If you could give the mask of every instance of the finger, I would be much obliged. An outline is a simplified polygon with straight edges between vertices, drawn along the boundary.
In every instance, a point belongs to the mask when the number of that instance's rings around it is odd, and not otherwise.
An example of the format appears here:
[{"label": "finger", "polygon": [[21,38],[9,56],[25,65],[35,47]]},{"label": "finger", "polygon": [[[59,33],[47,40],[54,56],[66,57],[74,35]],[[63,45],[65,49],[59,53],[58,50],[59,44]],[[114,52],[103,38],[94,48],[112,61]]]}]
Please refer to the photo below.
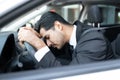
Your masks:
[{"label": "finger", "polygon": [[33,32],[33,33],[39,37],[41,37],[41,35],[32,28],[30,27],[28,27],[24,28]]},{"label": "finger", "polygon": [[34,28],[32,28],[28,26],[27,26],[23,28],[26,28],[24,29],[32,30]]},{"label": "finger", "polygon": [[18,32],[18,33],[22,32],[25,28],[26,27],[21,27]]},{"label": "finger", "polygon": [[18,44],[22,47],[24,48],[24,44],[23,43],[25,42],[20,42],[20,40]]},{"label": "finger", "polygon": [[18,40],[21,42],[23,42],[23,39],[19,36],[18,35]]}]

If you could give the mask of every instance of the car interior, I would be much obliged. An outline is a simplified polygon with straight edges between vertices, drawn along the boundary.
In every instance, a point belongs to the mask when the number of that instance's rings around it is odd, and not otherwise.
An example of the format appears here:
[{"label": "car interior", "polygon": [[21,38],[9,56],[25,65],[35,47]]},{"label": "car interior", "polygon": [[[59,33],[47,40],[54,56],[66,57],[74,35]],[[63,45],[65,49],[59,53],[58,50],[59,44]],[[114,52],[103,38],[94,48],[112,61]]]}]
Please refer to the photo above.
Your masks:
[{"label": "car interior", "polygon": [[116,43],[117,45],[116,41],[119,37],[118,36],[120,32],[120,25],[114,25],[116,26],[112,25],[110,26],[109,24],[110,27],[107,26],[109,25],[105,26],[107,25],[103,25],[101,26],[102,21],[103,23],[103,18],[102,13],[100,9],[97,5],[91,5],[93,6],[89,6],[87,13],[87,18],[86,22],[88,22],[84,24],[92,23],[90,24],[94,27],[95,27],[99,28],[96,30],[102,30],[102,31],[104,35],[110,42],[112,46],[113,51],[116,58],[119,58],[119,53],[116,54]]},{"label": "car interior", "polygon": [[[25,47],[22,49],[18,44],[17,34],[18,33],[9,31],[7,32],[0,32],[0,76],[1,78],[5,78],[7,73],[8,78],[15,79],[19,79],[25,75],[28,77],[22,79],[46,79],[52,78],[69,76],[88,73],[93,72],[104,70],[108,70],[116,68],[119,68],[120,66],[118,63],[120,58],[120,41],[119,43],[120,37],[120,2],[116,3],[114,3],[111,1],[103,0],[103,3],[101,0],[100,2],[96,0],[95,1],[81,0],[73,0],[75,1],[69,0],[64,1],[60,0],[56,0],[51,3],[46,3],[48,1],[46,0],[45,1],[45,4],[47,4],[52,9],[49,9],[54,11],[59,12],[63,15],[61,16],[67,16],[63,14],[62,13],[60,10],[62,6],[66,6],[74,4],[81,5],[82,3],[82,9],[78,12],[75,13],[75,10],[71,9],[72,8],[68,9],[68,13],[71,15],[76,14],[80,14],[73,20],[68,16],[70,22],[73,23],[74,21],[79,19],[79,20],[85,24],[93,26],[93,29],[90,30],[100,30],[109,41],[111,44],[115,58],[109,62],[105,61],[99,63],[87,64],[89,65],[86,64],[82,66],[77,65],[73,66],[68,66],[42,70],[37,70],[37,68],[36,64],[38,63],[34,57],[33,54],[36,50],[31,45],[26,42],[24,43]],[[16,8],[15,15],[16,13],[15,17],[13,13],[4,15],[1,19],[0,25],[1,27],[5,25],[5,23],[9,23],[10,20],[14,19],[14,18],[23,14],[17,14],[22,11],[20,11],[20,9],[22,10],[23,9],[24,13],[35,7],[44,3],[44,1],[40,0],[42,1],[32,1],[36,3],[32,3],[27,4],[27,2],[22,5],[24,7],[22,8]],[[57,56],[56,54],[54,54],[58,59],[62,58],[66,59],[70,59],[69,61],[71,61],[71,56],[70,54],[60,54],[58,54],[62,52],[61,50],[54,50],[58,52]],[[24,11],[24,9],[23,8],[27,6],[28,5],[31,7]],[[111,67],[107,66],[108,64],[109,66],[112,62],[113,65]],[[8,15],[8,19],[3,17],[5,16]],[[33,73],[33,77],[31,78],[30,77]],[[33,4],[37,4],[34,6],[31,6]],[[53,47],[52,49],[51,47],[50,49],[54,51]],[[74,13],[72,14],[71,12],[73,11]],[[106,66],[103,67],[103,65],[106,65]],[[56,74],[56,76],[52,76]],[[69,65],[69,62],[65,62],[68,63]],[[66,8],[67,7],[63,8],[66,9]],[[73,71],[71,70],[72,68],[73,70]],[[35,25],[34,23],[33,26]],[[52,74],[51,72],[52,70]],[[60,73],[61,71],[61,75]]]}]

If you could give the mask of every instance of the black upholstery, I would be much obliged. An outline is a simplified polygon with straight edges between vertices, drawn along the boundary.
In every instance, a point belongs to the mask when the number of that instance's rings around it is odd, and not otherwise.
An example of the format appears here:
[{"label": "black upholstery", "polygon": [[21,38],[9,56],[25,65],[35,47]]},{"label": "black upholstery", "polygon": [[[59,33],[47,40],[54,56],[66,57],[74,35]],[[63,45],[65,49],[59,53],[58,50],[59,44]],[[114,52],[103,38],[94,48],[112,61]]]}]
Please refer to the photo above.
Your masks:
[{"label": "black upholstery", "polygon": [[120,58],[120,33],[119,33],[116,39],[113,44],[115,49],[115,54],[116,58]]},{"label": "black upholstery", "polygon": [[117,38],[117,36],[120,32],[120,27],[105,27],[107,28],[103,30],[105,30],[104,34],[108,39],[111,43],[112,42]]},{"label": "black upholstery", "polygon": [[120,58],[120,27],[110,27],[103,29],[104,30],[104,34],[106,38],[110,41],[112,46],[113,52],[115,56],[115,58]]}]

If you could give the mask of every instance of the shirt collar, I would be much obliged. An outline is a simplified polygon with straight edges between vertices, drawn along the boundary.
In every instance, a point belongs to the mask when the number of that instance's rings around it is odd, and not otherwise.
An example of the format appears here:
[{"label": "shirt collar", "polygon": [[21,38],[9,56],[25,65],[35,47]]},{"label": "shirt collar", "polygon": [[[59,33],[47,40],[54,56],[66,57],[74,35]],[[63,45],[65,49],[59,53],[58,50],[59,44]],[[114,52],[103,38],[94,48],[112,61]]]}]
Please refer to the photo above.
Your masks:
[{"label": "shirt collar", "polygon": [[72,34],[70,38],[69,44],[73,46],[75,50],[75,48],[77,43],[76,40],[76,30],[77,26],[75,25],[74,25]]}]

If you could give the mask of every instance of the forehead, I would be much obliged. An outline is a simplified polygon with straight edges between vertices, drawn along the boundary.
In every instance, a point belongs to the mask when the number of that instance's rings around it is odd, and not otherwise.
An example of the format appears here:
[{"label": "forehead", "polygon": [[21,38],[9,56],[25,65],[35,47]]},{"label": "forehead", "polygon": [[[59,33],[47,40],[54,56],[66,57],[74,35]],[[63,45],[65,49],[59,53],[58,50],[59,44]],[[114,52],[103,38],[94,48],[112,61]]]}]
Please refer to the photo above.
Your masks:
[{"label": "forehead", "polygon": [[40,35],[43,37],[51,33],[52,30],[51,29],[47,30],[46,30],[43,28],[41,28],[40,31]]}]

